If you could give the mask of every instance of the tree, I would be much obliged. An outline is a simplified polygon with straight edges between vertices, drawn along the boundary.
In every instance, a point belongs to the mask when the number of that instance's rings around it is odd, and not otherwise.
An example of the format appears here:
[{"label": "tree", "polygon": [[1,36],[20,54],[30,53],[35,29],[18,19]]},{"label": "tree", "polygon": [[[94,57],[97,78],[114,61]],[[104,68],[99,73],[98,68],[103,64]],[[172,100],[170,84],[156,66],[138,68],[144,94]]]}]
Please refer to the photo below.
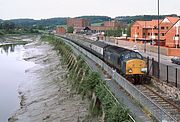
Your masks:
[{"label": "tree", "polygon": [[75,28],[71,26],[67,28],[67,32],[69,33],[73,33],[74,29]]},{"label": "tree", "polygon": [[15,24],[12,22],[8,21],[4,21],[2,24],[2,29],[3,29],[7,31],[9,31],[15,28]]}]

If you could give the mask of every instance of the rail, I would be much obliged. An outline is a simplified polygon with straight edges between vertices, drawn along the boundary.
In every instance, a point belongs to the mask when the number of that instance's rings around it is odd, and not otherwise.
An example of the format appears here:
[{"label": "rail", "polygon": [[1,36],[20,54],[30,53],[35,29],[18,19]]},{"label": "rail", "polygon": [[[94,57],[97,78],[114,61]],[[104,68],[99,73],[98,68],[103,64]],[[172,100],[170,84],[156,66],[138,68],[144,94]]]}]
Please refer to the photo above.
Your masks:
[{"label": "rail", "polygon": [[80,47],[74,43],[68,40],[66,40],[66,41],[77,49],[85,55],[101,66],[109,75],[113,76],[112,78],[124,89],[137,101],[151,113],[157,120],[161,122],[165,121],[170,122],[176,122],[178,121],[169,114],[169,113],[159,106],[145,95],[132,84],[119,74],[118,73],[113,71],[111,67],[110,67],[97,57],[90,53],[84,49]]}]

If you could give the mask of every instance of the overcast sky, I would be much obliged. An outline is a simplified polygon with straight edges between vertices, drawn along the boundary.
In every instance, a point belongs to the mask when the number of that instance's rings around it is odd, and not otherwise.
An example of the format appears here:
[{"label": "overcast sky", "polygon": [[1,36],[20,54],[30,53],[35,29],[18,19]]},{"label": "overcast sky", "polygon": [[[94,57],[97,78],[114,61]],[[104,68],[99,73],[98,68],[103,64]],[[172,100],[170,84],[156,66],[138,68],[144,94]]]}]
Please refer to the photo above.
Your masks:
[{"label": "overcast sky", "polygon": [[[73,17],[85,15],[104,15],[112,17],[128,15],[138,15],[157,14],[157,0],[0,0],[0,19],[6,19],[25,18],[42,19],[56,17]],[[176,14],[180,15],[180,0],[160,0],[160,14]]]}]

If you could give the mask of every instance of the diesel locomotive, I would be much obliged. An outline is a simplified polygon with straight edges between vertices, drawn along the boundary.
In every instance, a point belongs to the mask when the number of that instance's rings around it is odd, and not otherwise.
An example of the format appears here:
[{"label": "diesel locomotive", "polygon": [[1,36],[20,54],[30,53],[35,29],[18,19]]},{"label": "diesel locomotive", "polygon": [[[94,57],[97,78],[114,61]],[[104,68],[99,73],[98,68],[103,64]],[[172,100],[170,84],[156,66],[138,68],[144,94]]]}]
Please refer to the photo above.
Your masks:
[{"label": "diesel locomotive", "polygon": [[119,73],[135,84],[139,84],[142,83],[144,77],[146,77],[147,71],[147,65],[145,61],[143,60],[143,56],[138,52],[124,48],[112,45],[110,45],[101,41],[90,41],[86,42],[82,41],[75,41],[68,38],[65,38],[73,42],[80,46],[92,53],[101,59],[105,62],[110,66],[115,69]]}]

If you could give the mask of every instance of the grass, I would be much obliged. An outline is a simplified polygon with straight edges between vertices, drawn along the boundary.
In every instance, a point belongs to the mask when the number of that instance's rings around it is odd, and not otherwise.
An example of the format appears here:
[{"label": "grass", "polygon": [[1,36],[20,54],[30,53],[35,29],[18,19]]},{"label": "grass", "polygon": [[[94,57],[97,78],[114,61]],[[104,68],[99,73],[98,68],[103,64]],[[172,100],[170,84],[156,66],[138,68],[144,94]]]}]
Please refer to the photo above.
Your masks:
[{"label": "grass", "polygon": [[100,23],[94,23],[90,25],[92,26],[100,26],[104,23],[102,22],[98,22]]}]

